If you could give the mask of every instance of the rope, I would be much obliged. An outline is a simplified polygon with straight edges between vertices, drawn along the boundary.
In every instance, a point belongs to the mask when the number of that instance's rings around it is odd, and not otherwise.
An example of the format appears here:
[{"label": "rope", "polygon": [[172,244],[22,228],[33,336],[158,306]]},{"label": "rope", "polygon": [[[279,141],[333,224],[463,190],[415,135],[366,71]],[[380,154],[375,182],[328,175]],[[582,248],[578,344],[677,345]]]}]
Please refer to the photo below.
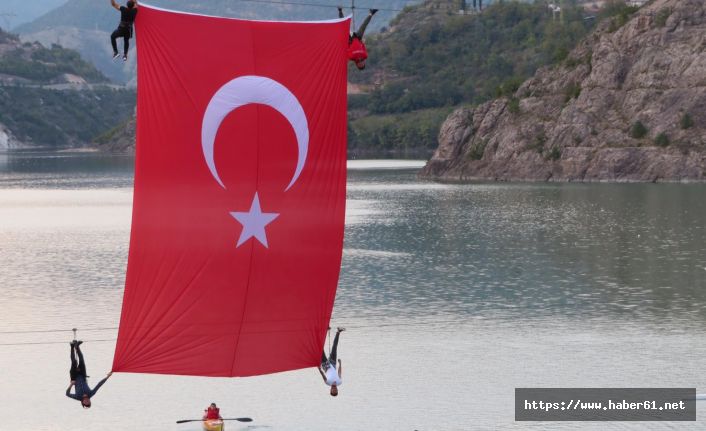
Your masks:
[{"label": "rope", "polygon": [[[70,344],[64,340],[60,342],[34,342],[12,343],[0,343],[0,346],[15,346],[36,345],[45,345],[66,344]],[[95,340],[82,340],[85,342],[113,342],[118,340],[116,339],[99,339]]]},{"label": "rope", "polygon": [[[4,335],[9,334],[21,334],[44,333],[54,333],[69,332],[73,332],[73,328],[71,329],[61,329],[39,330],[13,331],[0,331],[0,334]],[[91,332],[109,330],[115,330],[120,329],[117,327],[107,327],[103,328],[82,328],[81,331]]]},{"label": "rope", "polygon": [[[384,326],[411,326],[432,324],[441,323],[458,323],[465,319],[461,318],[455,319],[429,320],[416,322],[398,323],[384,323],[369,325],[350,326],[344,325],[347,328],[368,328]],[[34,334],[51,333],[68,333],[73,331],[73,329],[60,329],[55,329],[5,331],[0,331],[0,335]],[[88,332],[113,331],[117,331],[120,327],[89,327],[87,328],[80,328],[81,331]],[[388,318],[388,315],[371,315],[373,314],[363,316],[369,319],[377,319],[382,320]],[[345,321],[347,317],[341,317],[338,319]],[[433,318],[435,316],[428,316],[429,318]]]},{"label": "rope", "polygon": [[[244,2],[259,3],[263,4],[284,5],[291,5],[312,7],[333,8],[338,7],[333,5],[328,4],[316,3],[306,3],[286,1],[266,0],[238,0]],[[381,11],[400,12],[404,9],[386,8],[375,8]],[[356,6],[356,8],[361,9],[370,9],[371,7]]]},{"label": "rope", "polygon": [[[457,324],[464,323],[465,319],[460,318],[456,319],[416,322],[396,323],[385,323],[365,325],[344,325],[349,329],[362,329],[388,327],[402,327],[425,326],[432,326],[441,324],[452,323]],[[68,344],[67,341],[56,341],[52,342],[29,342],[7,343],[0,343],[0,346],[15,346]],[[65,330],[54,329],[56,330],[18,331],[10,331],[0,332],[0,334],[14,334],[45,333],[71,332],[71,329]],[[117,330],[117,327],[111,327],[109,328],[96,328],[82,329],[82,331],[92,331]],[[113,342],[118,340],[114,338],[109,339],[104,339],[82,340],[85,342]],[[328,330],[328,336],[329,352],[331,348],[331,343],[330,330]]]}]

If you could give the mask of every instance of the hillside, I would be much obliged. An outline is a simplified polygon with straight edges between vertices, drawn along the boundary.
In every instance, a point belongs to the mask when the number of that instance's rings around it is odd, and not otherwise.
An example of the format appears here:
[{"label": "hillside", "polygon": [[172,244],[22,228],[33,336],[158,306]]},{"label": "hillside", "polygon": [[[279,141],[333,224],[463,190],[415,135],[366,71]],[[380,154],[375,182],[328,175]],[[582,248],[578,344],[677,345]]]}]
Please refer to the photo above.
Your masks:
[{"label": "hillside", "polygon": [[111,89],[107,84],[109,80],[92,66],[81,59],[79,53],[56,46],[46,48],[37,43],[22,43],[17,36],[0,30],[0,149],[40,146],[47,147],[65,147],[86,145],[92,138],[113,126],[116,121],[121,121],[131,114],[135,96],[131,91]]},{"label": "hillside", "polygon": [[620,14],[604,22],[559,65],[542,69],[524,83],[509,97],[502,97],[473,108],[463,108],[454,112],[443,125],[437,150],[420,175],[429,178],[451,180],[610,181],[677,181],[706,180],[706,5],[702,0],[655,0],[637,11],[625,7]]},{"label": "hillside", "polygon": [[349,100],[349,157],[377,157],[386,156],[429,157],[436,146],[440,126],[448,114],[459,104],[478,103],[494,98],[498,92],[510,93],[541,66],[563,60],[568,53],[593,26],[592,21],[585,20],[582,9],[569,5],[565,10],[564,23],[554,19],[544,4],[532,4],[521,2],[500,2],[489,4],[481,14],[469,7],[467,15],[459,15],[459,0],[425,0],[420,5],[407,7],[391,23],[390,28],[367,38],[370,56],[367,69],[361,72],[352,67],[348,76],[352,82]]},{"label": "hillside", "polygon": [[563,21],[553,18],[545,3],[501,2],[493,3],[481,12],[458,15],[458,1],[428,0],[416,7],[408,8],[392,21],[388,30],[368,39],[370,61],[364,74],[351,69],[350,78],[362,94],[350,96],[351,120],[350,148],[378,148],[405,153],[411,135],[417,137],[416,146],[430,149],[424,156],[428,157],[436,146],[438,133],[443,118],[457,105],[482,103],[504,93],[511,93],[540,67],[563,60],[571,49],[593,28],[594,20],[586,20],[583,9],[566,3]]},{"label": "hillside", "polygon": [[71,79],[66,75],[77,75],[81,77],[88,83],[108,82],[107,78],[103,75],[92,65],[82,60],[77,52],[53,45],[49,49],[37,43],[22,43],[16,35],[4,32],[0,28],[0,82],[6,83],[13,80],[26,83],[35,82],[44,84],[51,83],[57,84],[66,82]]},{"label": "hillside", "polygon": [[[66,5],[49,11],[34,21],[18,27],[17,30],[25,41],[37,41],[48,47],[53,43],[76,50],[112,80],[123,83],[133,81],[135,74],[134,55],[127,64],[112,61],[109,35],[116,28],[120,16],[110,5],[108,1],[82,0],[68,0]],[[311,6],[312,2],[295,0],[290,2],[276,3],[224,0],[150,0],[150,4],[171,9],[203,14],[254,19],[289,20],[309,20],[330,19],[337,16],[336,5],[343,3],[338,0],[320,0],[313,3],[327,6]],[[382,8],[369,28],[373,31],[382,27],[401,9],[406,5],[415,3],[420,0],[386,0],[377,4]],[[361,20],[368,10],[357,10],[356,18]],[[289,3],[302,2],[309,5],[296,5]]]}]

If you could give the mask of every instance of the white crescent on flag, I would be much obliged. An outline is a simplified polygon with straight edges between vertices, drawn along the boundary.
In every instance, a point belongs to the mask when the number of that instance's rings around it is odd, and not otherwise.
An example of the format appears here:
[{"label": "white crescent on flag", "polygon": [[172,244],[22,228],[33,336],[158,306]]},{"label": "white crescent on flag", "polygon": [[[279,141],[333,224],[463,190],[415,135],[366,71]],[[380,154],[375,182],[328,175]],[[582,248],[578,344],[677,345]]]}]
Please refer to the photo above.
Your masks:
[{"label": "white crescent on flag", "polygon": [[220,88],[211,99],[204,114],[202,125],[202,146],[204,157],[212,175],[222,188],[226,188],[219,175],[215,165],[214,154],[215,139],[221,123],[228,114],[240,107],[251,104],[262,104],[273,108],[285,117],[291,125],[296,135],[298,146],[298,159],[295,172],[289,184],[285,190],[289,190],[296,182],[304,167],[307,158],[309,139],[309,130],[306,115],[301,105],[292,92],[278,82],[266,77],[258,76],[241,76],[230,81]]}]

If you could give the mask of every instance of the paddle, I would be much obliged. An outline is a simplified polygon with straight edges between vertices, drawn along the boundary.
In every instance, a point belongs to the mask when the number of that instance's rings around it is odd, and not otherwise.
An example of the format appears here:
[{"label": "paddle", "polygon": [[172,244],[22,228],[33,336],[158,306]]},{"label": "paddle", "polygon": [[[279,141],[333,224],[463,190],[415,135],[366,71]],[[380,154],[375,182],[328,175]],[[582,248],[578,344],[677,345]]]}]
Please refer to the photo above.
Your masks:
[{"label": "paddle", "polygon": [[[244,417],[242,418],[225,418],[221,420],[226,421],[228,421],[233,420],[241,422],[251,422],[254,420],[251,418]],[[191,422],[200,422],[204,420],[202,419],[196,419],[192,420],[180,420],[175,423],[179,424]]]}]

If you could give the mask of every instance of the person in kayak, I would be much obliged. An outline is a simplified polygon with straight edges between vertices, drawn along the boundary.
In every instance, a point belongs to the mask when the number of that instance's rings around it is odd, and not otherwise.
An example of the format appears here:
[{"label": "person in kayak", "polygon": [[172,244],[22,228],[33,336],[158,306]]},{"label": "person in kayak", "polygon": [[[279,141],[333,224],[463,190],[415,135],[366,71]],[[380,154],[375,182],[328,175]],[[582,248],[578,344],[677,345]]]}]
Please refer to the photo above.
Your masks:
[{"label": "person in kayak", "polygon": [[[70,344],[71,348],[71,363],[70,376],[71,380],[70,385],[66,391],[66,396],[73,399],[80,401],[84,408],[91,408],[91,399],[105,382],[112,376],[112,372],[108,373],[106,377],[98,383],[94,389],[90,388],[87,383],[87,379],[85,362],[80,347],[82,341],[73,340]],[[71,394],[71,387],[75,387],[74,394]]]},{"label": "person in kayak", "polygon": [[209,420],[222,419],[219,408],[217,407],[215,403],[211,403],[209,407],[203,411],[206,413],[204,413],[203,420]]},{"label": "person in kayak", "polygon": [[334,397],[338,395],[338,386],[342,384],[342,364],[340,359],[337,360],[337,349],[340,333],[346,330],[344,328],[338,327],[336,333],[331,351],[328,357],[325,352],[322,352],[321,365],[320,363],[319,371],[325,383],[332,388],[330,390],[330,395]]},{"label": "person in kayak", "polygon": [[120,38],[124,38],[124,48],[123,61],[127,61],[127,57],[129,48],[129,41],[133,35],[133,24],[138,11],[138,4],[137,0],[128,0],[125,6],[121,6],[114,0],[110,0],[112,6],[121,13],[121,19],[117,29],[111,34],[111,42],[113,50],[113,59],[117,58],[119,55],[116,39]]},{"label": "person in kayak", "polygon": [[[379,9],[369,9],[369,13],[357,31],[352,33],[349,37],[348,58],[355,63],[356,67],[360,70],[366,69],[366,61],[368,56],[366,47],[363,41],[365,31],[373,16]],[[338,8],[339,18],[344,18],[343,9],[339,6]]]}]

